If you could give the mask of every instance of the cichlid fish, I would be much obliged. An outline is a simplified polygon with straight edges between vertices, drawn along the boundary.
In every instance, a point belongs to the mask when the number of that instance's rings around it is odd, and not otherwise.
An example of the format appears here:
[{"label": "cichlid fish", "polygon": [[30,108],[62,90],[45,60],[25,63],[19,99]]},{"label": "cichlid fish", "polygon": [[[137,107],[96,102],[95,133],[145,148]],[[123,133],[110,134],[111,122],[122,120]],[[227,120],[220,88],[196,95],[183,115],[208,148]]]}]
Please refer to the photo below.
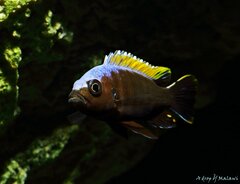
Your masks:
[{"label": "cichlid fish", "polygon": [[129,129],[134,132],[149,138],[154,139],[158,139],[158,134],[156,130],[172,128],[176,126],[177,121],[181,119],[186,122],[191,124],[193,121],[193,109],[196,91],[197,81],[195,77],[191,75],[185,75],[172,84],[165,87],[166,83],[170,83],[171,71],[168,67],[153,66],[131,54],[121,51],[117,51],[105,57],[103,64],[95,67],[88,71],[78,80],[74,83],[73,88],[69,96],[69,103],[73,104],[82,112],[88,115],[98,118],[107,122],[115,130],[120,126]]}]

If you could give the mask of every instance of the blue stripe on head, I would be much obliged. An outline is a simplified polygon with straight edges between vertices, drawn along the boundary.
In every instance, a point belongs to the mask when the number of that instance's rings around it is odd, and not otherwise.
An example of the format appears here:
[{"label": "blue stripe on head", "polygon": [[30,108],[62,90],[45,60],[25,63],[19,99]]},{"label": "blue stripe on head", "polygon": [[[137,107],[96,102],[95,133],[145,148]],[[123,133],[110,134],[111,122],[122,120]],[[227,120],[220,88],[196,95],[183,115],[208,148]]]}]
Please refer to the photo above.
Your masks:
[{"label": "blue stripe on head", "polygon": [[79,80],[75,81],[74,85],[73,86],[73,90],[78,90],[85,87],[89,87],[87,85],[87,81],[94,80],[92,79],[96,79],[100,81],[102,81],[101,80],[103,76],[110,77],[111,77],[111,72],[117,72],[118,74],[118,68],[116,66],[110,65],[100,65],[91,69],[82,76]]}]

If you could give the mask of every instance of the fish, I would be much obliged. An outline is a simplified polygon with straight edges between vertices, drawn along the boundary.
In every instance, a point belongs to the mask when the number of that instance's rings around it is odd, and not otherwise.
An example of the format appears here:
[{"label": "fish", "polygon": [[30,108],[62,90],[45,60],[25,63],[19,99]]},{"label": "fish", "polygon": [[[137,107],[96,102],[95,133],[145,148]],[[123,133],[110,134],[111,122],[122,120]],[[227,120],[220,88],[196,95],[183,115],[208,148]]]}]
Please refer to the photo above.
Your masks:
[{"label": "fish", "polygon": [[196,77],[190,74],[184,75],[174,82],[170,84],[171,74],[171,69],[163,66],[154,66],[130,53],[121,50],[117,50],[106,55],[102,64],[94,67],[88,71],[79,79],[74,82],[72,90],[69,95],[68,102],[81,112],[85,114],[104,121],[114,130],[119,133],[126,130],[130,130],[135,133],[139,134],[150,139],[159,139],[159,130],[170,129],[176,127],[177,122],[181,121],[192,124],[194,119],[194,107],[197,88],[197,81]]}]

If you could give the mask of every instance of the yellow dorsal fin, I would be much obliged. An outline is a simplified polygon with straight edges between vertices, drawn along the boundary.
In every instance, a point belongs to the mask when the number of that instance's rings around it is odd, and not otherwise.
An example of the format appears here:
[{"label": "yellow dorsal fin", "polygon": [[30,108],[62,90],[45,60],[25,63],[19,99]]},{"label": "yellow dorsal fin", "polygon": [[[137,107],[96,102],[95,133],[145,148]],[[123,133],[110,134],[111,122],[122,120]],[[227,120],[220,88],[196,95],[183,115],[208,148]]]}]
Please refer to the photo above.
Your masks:
[{"label": "yellow dorsal fin", "polygon": [[160,66],[154,66],[138,58],[130,53],[118,50],[113,53],[111,53],[107,56],[105,56],[104,63],[102,64],[108,64],[120,66],[128,68],[134,70],[143,74],[155,80],[160,78],[164,76],[166,76],[166,74],[171,74],[171,70],[169,68]]}]

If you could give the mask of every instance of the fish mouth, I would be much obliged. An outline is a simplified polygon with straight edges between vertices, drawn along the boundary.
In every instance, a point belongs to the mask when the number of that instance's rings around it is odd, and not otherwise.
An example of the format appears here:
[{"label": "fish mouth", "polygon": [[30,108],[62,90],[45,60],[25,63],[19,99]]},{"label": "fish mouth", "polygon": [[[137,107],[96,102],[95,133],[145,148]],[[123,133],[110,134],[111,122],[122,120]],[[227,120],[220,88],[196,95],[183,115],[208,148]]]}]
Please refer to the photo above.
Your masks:
[{"label": "fish mouth", "polygon": [[69,95],[68,103],[75,105],[86,105],[87,103],[87,99],[81,94],[77,91],[73,90],[75,91],[72,91]]},{"label": "fish mouth", "polygon": [[83,96],[80,96],[76,97],[72,97],[68,99],[68,102],[72,104],[77,104],[81,103],[82,104],[86,104],[87,103],[85,98]]}]

